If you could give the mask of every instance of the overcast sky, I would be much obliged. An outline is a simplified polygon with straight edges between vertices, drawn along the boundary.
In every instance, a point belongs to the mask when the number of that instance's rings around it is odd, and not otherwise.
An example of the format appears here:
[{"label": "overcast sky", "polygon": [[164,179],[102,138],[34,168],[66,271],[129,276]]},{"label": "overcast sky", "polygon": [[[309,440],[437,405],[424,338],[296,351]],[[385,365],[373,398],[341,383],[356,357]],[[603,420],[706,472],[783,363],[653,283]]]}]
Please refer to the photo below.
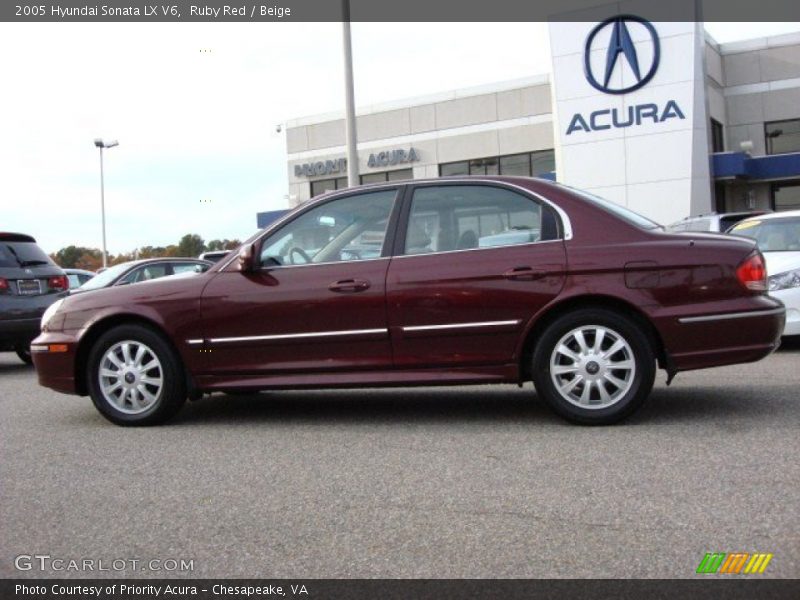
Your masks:
[{"label": "overcast sky", "polygon": [[[48,253],[70,244],[94,247],[101,246],[98,154],[93,138],[118,139],[121,145],[105,152],[107,229],[109,253],[127,252],[139,246],[175,243],[184,233],[197,233],[205,239],[248,237],[255,229],[255,212],[286,207],[287,179],[284,136],[275,132],[275,125],[296,117],[343,109],[341,23],[304,24],[300,23],[0,24],[0,184],[1,230],[33,234]],[[550,72],[547,26],[541,23],[496,24],[353,23],[356,102],[363,105]],[[800,30],[798,23],[707,24],[707,28],[718,43]]]}]

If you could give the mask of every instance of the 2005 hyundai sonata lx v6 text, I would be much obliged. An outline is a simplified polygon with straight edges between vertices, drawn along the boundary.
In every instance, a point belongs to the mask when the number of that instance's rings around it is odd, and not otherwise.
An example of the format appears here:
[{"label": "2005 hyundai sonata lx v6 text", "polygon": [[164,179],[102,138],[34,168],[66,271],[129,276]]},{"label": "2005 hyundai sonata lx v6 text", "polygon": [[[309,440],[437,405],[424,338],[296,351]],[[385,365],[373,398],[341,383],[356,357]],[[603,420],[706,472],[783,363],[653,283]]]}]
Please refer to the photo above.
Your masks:
[{"label": "2005 hyundai sonata lx v6 text", "polygon": [[186,399],[210,392],[278,389],[534,382],[538,394],[562,417],[583,424],[608,424],[624,418],[642,404],[652,388],[657,364],[672,377],[679,371],[760,360],[775,350],[786,318],[782,303],[766,295],[767,277],[763,258],[752,239],[697,233],[667,234],[661,227],[624,207],[558,184],[530,178],[467,178],[395,182],[334,192],[305,203],[247,241],[237,254],[190,278],[169,278],[75,295],[53,304],[42,319],[42,333],[31,346],[40,384],[62,392],[90,396],[100,413],[119,425],[158,424],[175,414]]}]

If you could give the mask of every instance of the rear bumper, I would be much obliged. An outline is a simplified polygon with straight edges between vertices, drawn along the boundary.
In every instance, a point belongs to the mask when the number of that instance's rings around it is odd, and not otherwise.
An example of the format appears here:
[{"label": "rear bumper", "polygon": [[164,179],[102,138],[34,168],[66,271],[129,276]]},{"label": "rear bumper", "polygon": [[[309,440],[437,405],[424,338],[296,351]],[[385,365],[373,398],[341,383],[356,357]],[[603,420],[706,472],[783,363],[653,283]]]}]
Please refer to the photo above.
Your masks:
[{"label": "rear bumper", "polygon": [[75,376],[75,362],[77,350],[77,338],[61,332],[44,332],[31,342],[31,354],[37,373],[39,384],[45,387],[67,394],[78,394]]},{"label": "rear bumper", "polygon": [[43,314],[50,305],[62,296],[62,294],[49,293],[36,296],[18,296],[4,294],[0,295],[0,349],[7,349],[18,344],[27,344],[40,333],[40,321]]},{"label": "rear bumper", "polygon": [[781,303],[770,299],[768,306],[763,303],[755,309],[701,314],[683,315],[662,321],[660,329],[672,368],[677,371],[682,371],[758,361],[772,353],[779,345],[785,322],[786,310]]},{"label": "rear bumper", "polygon": [[0,349],[9,349],[19,344],[27,344],[40,333],[40,318],[5,319],[0,320]]}]

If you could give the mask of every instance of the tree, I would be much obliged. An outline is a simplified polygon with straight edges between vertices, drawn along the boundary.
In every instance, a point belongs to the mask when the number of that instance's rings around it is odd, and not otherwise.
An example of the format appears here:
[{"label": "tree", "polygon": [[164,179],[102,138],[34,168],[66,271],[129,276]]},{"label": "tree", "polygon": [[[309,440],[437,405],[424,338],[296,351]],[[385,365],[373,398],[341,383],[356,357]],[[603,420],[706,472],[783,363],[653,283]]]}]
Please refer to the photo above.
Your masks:
[{"label": "tree", "polygon": [[204,251],[205,247],[204,241],[198,234],[186,234],[181,239],[177,247],[177,256],[192,257],[199,255]]},{"label": "tree", "polygon": [[79,262],[86,256],[92,258],[97,257],[102,265],[102,253],[99,249],[80,247],[71,245],[61,249],[50,257],[62,268],[84,268],[77,266]]},{"label": "tree", "polygon": [[96,271],[102,267],[102,253],[98,251],[96,253],[86,252],[75,262],[74,268],[82,269],[92,271]]},{"label": "tree", "polygon": [[206,245],[206,251],[214,251],[229,250],[233,249],[237,247],[241,244],[240,240],[236,239],[229,240],[228,238],[221,240],[218,239],[212,240]]}]

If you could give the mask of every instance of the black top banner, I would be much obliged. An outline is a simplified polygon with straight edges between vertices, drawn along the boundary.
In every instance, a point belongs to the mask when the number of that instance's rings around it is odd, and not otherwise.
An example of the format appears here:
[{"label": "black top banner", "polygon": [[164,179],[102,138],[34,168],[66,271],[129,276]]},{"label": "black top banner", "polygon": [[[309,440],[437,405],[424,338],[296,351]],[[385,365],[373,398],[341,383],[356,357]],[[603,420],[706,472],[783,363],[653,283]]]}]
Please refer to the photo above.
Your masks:
[{"label": "black top banner", "polygon": [[651,21],[710,21],[747,22],[800,21],[800,2],[795,0],[642,0],[619,2],[605,2],[599,0],[402,0],[233,0],[229,3],[150,0],[113,0],[102,2],[79,0],[39,1],[33,0],[4,0],[0,5],[0,21],[11,22],[90,22],[266,22],[270,21],[321,22],[342,21],[349,7],[349,20],[355,22],[442,22],[597,21],[615,15],[632,12]]}]

